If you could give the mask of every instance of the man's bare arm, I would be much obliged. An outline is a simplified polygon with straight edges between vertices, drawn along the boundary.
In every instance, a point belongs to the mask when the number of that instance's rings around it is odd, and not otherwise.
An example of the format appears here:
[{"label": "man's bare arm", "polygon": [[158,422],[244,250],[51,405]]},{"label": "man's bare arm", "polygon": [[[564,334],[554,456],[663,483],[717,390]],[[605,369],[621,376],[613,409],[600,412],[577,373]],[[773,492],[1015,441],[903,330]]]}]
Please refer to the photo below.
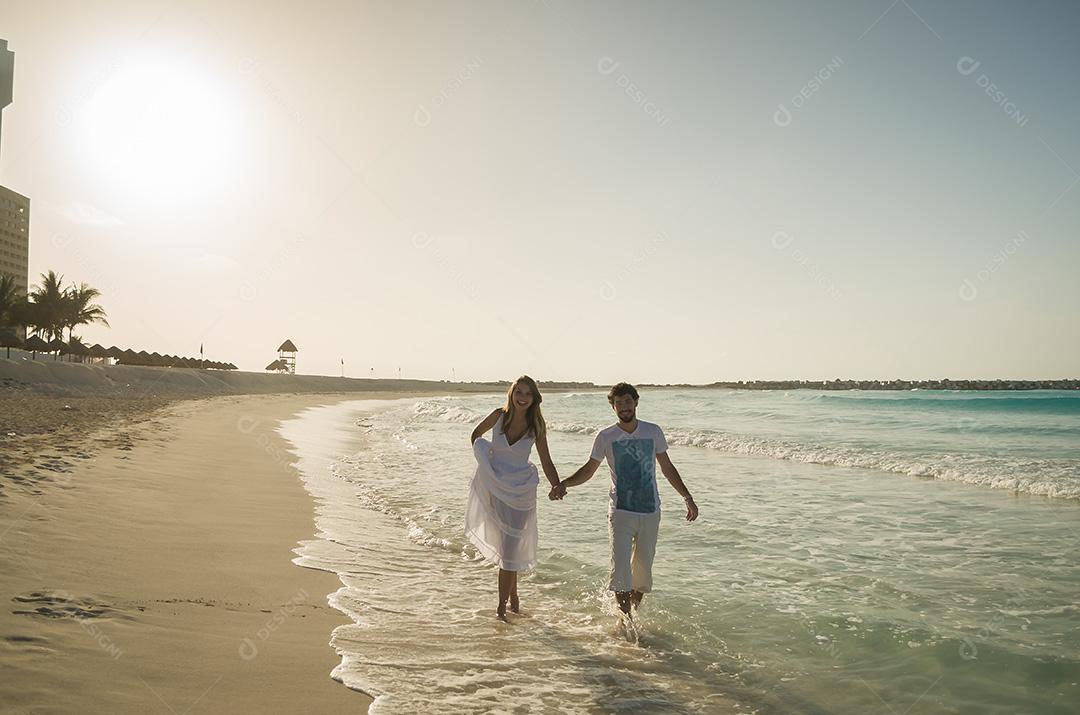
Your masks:
[{"label": "man's bare arm", "polygon": [[585,483],[592,478],[601,462],[591,457],[586,464],[574,472],[574,474],[559,483],[567,488]]},{"label": "man's bare arm", "polygon": [[557,485],[553,487],[548,497],[553,500],[562,499],[565,495],[569,487],[582,484],[589,480],[595,473],[601,462],[591,457],[587,463],[577,470],[569,477],[560,481]]},{"label": "man's bare arm", "polygon": [[675,490],[683,497],[687,507],[687,512],[686,519],[693,522],[698,517],[699,511],[688,489],[682,479],[677,469],[666,452],[657,454],[657,460],[665,477]]}]

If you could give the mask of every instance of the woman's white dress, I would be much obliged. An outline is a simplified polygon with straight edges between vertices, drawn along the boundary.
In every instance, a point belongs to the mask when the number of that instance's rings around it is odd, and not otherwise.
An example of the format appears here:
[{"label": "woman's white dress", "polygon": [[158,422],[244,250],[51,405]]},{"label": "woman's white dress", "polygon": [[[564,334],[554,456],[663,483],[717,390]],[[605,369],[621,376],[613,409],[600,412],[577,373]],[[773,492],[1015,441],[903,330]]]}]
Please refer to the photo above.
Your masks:
[{"label": "woman's white dress", "polygon": [[538,469],[529,460],[535,437],[528,433],[513,444],[509,444],[502,427],[504,415],[500,415],[494,428],[492,441],[480,437],[472,444],[478,465],[471,484],[466,510],[465,534],[485,559],[508,571],[528,570],[535,565],[538,538],[536,516]]}]

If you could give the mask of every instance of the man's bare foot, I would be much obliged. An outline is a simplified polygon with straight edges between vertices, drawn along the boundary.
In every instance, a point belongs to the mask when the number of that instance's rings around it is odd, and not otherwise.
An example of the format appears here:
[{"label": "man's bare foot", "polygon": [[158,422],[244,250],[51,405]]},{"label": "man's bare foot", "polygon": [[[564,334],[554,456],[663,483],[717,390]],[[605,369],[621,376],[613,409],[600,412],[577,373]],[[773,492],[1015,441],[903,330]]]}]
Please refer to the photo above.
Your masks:
[{"label": "man's bare foot", "polygon": [[616,623],[613,629],[613,635],[630,643],[638,643],[640,636],[636,622],[627,614],[621,614],[617,619]]}]

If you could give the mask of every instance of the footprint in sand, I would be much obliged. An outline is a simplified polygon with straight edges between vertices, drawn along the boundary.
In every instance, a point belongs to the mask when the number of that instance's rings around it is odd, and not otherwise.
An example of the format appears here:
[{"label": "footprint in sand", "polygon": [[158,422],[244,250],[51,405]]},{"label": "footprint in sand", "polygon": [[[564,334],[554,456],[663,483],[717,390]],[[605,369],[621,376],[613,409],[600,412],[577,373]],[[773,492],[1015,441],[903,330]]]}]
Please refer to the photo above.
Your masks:
[{"label": "footprint in sand", "polygon": [[26,604],[30,610],[16,609],[11,612],[18,615],[38,616],[61,619],[66,618],[77,619],[100,618],[106,617],[128,619],[133,618],[109,604],[101,602],[89,596],[77,597],[64,591],[54,591],[50,592],[37,591],[15,596],[11,599],[17,603]]}]

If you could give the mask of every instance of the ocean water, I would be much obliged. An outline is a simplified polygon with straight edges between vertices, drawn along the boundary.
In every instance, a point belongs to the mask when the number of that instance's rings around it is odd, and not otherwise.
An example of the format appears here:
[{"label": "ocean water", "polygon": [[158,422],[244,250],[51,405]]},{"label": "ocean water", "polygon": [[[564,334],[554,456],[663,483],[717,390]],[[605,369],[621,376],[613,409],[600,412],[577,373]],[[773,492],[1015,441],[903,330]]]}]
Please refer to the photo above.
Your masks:
[{"label": "ocean water", "polygon": [[[875,392],[646,390],[637,414],[664,427],[673,459],[702,510],[697,523],[685,522],[675,490],[661,481],[662,517],[652,593],[646,596],[636,634],[616,634],[614,605],[607,589],[607,467],[558,503],[539,493],[540,561],[519,585],[524,615],[505,625],[495,620],[496,570],[479,559],[462,532],[464,507],[474,463],[468,437],[475,423],[504,400],[500,395],[352,402],[310,409],[279,428],[292,447],[306,487],[316,499],[318,537],[302,545],[296,563],[339,573],[343,585],[329,600],[353,621],[336,629],[330,640],[343,659],[332,676],[377,697],[373,712],[520,713],[1064,713],[1080,713],[1080,394],[1065,392]],[[553,458],[563,477],[586,461],[594,433],[615,421],[602,393],[551,394],[543,401]]]}]

